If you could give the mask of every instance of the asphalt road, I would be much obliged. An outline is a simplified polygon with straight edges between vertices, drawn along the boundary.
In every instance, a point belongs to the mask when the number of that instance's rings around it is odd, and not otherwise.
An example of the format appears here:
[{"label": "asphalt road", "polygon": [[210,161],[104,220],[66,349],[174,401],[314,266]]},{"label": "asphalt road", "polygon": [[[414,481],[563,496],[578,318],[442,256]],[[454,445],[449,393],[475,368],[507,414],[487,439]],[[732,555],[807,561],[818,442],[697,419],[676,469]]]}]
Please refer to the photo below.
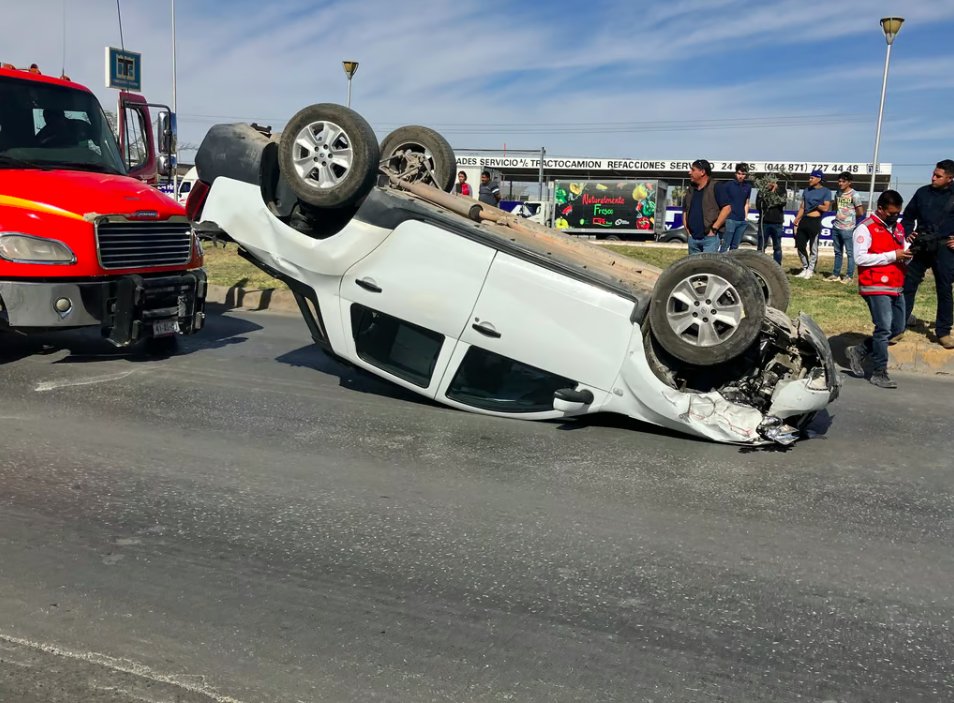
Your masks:
[{"label": "asphalt road", "polygon": [[321,356],[298,318],[253,313],[218,316],[175,357],[155,361],[119,354],[83,335],[4,342],[0,419],[0,702],[197,701],[939,701],[954,700],[954,471],[951,460],[952,383],[946,379],[898,376],[902,388],[891,393],[849,378],[826,432],[787,451],[749,450],[697,441],[609,418],[577,423],[530,423],[481,417],[421,403]]}]

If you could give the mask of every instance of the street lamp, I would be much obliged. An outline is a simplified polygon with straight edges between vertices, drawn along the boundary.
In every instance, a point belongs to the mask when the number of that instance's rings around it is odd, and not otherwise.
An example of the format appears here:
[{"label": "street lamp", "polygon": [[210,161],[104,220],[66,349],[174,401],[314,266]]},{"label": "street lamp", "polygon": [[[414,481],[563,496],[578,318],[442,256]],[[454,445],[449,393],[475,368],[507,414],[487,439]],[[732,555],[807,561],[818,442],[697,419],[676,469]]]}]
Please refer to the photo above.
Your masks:
[{"label": "street lamp", "polygon": [[884,17],[880,22],[887,44],[886,57],[884,67],[882,87],[879,111],[877,123],[873,162],[869,195],[868,212],[874,211],[874,199],[875,181],[878,168],[878,155],[880,143],[880,136],[882,124],[888,74],[891,49],[894,40],[901,28],[905,18],[897,17]]},{"label": "street lamp", "polygon": [[343,68],[348,80],[348,90],[347,107],[350,108],[351,100],[351,82],[353,76],[357,70],[359,63],[356,61],[342,61]]}]

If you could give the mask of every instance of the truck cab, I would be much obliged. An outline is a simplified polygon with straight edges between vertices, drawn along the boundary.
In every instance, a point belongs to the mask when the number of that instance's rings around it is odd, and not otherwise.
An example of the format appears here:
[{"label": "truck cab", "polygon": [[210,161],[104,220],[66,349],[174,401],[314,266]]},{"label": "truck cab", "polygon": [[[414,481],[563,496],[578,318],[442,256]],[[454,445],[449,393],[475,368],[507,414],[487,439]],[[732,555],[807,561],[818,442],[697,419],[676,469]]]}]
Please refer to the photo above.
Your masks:
[{"label": "truck cab", "polygon": [[34,66],[23,70],[4,63],[0,68],[0,330],[22,333],[97,326],[105,337],[120,348],[142,340],[163,349],[173,345],[178,335],[195,332],[203,326],[206,285],[202,250],[181,205],[151,186],[171,164],[170,154],[158,154],[157,144],[174,145],[174,123],[170,116],[160,119],[160,135],[153,136],[148,104],[141,95],[121,94],[117,140],[102,108],[91,90],[64,77],[45,76]]}]

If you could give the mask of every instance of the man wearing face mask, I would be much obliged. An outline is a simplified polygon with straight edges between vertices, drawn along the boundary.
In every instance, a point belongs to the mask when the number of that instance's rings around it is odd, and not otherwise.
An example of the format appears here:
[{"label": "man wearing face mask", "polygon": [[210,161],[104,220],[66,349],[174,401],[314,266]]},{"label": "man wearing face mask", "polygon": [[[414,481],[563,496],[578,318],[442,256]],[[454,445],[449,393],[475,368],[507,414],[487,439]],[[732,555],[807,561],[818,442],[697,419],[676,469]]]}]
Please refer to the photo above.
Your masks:
[{"label": "man wearing face mask", "polygon": [[890,389],[897,388],[897,383],[889,377],[887,371],[889,338],[896,337],[904,331],[906,315],[903,295],[906,264],[912,257],[903,227],[898,221],[903,201],[899,193],[892,190],[886,190],[879,196],[876,212],[865,219],[854,231],[854,253],[858,274],[859,292],[868,305],[874,327],[873,335],[860,344],[846,349],[851,371],[861,378],[864,374],[863,364],[869,356],[873,370],[868,381],[881,388]]}]

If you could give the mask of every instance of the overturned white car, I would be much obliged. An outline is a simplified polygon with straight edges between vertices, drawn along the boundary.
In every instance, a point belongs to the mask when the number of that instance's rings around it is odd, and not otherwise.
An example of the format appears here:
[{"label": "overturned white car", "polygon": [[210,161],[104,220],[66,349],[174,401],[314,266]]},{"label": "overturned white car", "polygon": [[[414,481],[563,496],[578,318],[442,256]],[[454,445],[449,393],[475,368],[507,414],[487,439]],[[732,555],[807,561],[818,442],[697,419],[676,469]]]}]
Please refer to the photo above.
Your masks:
[{"label": "overturned white car", "polygon": [[457,169],[453,151],[441,135],[424,127],[400,127],[380,144],[364,118],[343,106],[319,103],[299,111],[279,135],[244,124],[213,126],[195,158],[198,175],[187,208],[199,231],[226,235],[240,245],[242,255],[292,288],[316,344],[327,353],[434,400],[459,409],[505,417],[543,420],[608,411],[717,441],[756,444],[793,442],[815,413],[836,399],[839,383],[826,337],[808,316],[793,321],[784,314],[789,295],[786,277],[770,258],[752,251],[686,258],[662,270],[448,192]]}]

